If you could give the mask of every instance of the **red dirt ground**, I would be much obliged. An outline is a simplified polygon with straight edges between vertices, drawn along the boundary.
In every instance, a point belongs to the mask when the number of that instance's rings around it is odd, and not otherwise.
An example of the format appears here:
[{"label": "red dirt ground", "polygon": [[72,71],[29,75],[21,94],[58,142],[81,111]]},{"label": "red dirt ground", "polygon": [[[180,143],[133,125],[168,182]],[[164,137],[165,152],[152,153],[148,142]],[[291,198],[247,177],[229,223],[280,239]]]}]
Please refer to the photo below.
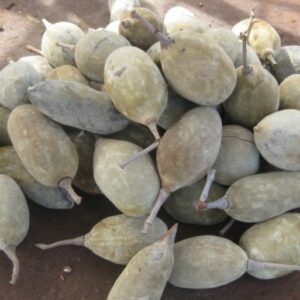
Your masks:
[{"label": "red dirt ground", "polygon": [[[0,300],[92,300],[97,299],[104,300],[123,267],[114,265],[96,256],[88,250],[80,247],[64,247],[43,252],[33,246],[38,242],[49,242],[81,235],[89,231],[91,227],[103,218],[119,212],[103,197],[91,197],[84,194],[84,200],[82,205],[69,211],[55,211],[42,208],[30,202],[31,218],[31,225],[29,233],[25,240],[17,250],[21,265],[21,270],[19,280],[15,286],[9,285],[12,266],[4,254],[0,253]],[[6,65],[9,60],[18,58],[25,55],[31,55],[24,48],[27,43],[39,47],[43,28],[40,19],[45,18],[52,22],[63,21],[71,21],[86,29],[90,27],[100,27],[108,24],[109,16],[107,5],[107,1],[99,0],[59,0],[0,0],[0,67]],[[287,0],[283,1],[275,0],[264,1],[260,0],[230,0],[176,1],[170,0],[162,1],[152,0],[153,6],[162,13],[172,6],[181,5],[196,12],[199,17],[204,19],[214,26],[222,25],[229,27],[241,19],[247,17],[251,8],[256,8],[256,15],[269,21],[279,31],[284,45],[291,44],[300,44],[300,0]],[[209,290],[182,290],[167,284],[162,300],[185,300],[189,299],[210,300],[225,299],[236,300],[300,300],[300,274],[294,273],[285,277],[270,281],[260,281],[246,275],[232,284],[220,288]],[[177,240],[203,234],[216,234],[223,224],[206,228],[180,224]],[[237,242],[243,231],[248,227],[244,224],[238,223],[226,236]],[[159,213],[169,226],[175,222],[163,212]],[[65,274],[62,269],[66,266],[70,266],[73,271],[69,274]]]}]

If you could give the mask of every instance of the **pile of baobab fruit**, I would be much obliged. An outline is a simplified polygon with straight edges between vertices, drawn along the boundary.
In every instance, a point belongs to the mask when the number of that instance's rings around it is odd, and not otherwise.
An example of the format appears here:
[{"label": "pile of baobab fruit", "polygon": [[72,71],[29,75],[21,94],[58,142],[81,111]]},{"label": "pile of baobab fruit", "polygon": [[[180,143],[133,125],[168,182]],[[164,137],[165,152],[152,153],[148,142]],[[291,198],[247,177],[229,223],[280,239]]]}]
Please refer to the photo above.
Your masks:
[{"label": "pile of baobab fruit", "polygon": [[[167,282],[179,287],[193,289],[213,288],[230,283],[247,272],[258,279],[273,279],[300,269],[300,214],[287,212],[300,206],[300,73],[300,46],[281,46],[280,36],[269,23],[253,16],[238,23],[231,30],[223,28],[211,28],[189,11],[181,7],[173,7],[163,18],[147,8],[140,7],[139,0],[110,0],[111,22],[106,28],[92,29],[85,33],[76,25],[66,22],[52,24],[43,20],[46,29],[42,37],[41,50],[27,46],[40,55],[24,57],[16,62],[12,62],[0,71],[0,192],[0,246],[13,263],[12,283],[16,282],[19,271],[19,263],[15,251],[16,247],[26,236],[29,226],[29,210],[24,196],[49,209],[69,209],[82,201],[71,185],[88,194],[102,194],[118,208],[122,214],[105,218],[98,223],[86,235],[48,245],[36,244],[41,250],[64,245],[82,245],[109,261],[126,266],[109,293],[108,299],[160,299]],[[238,245],[223,237],[210,235],[199,236],[175,242],[177,223],[168,231],[163,221],[156,217],[162,206],[178,222],[207,226],[222,222],[229,216],[234,220],[255,224],[243,234]],[[269,165],[262,171],[262,161]]]}]

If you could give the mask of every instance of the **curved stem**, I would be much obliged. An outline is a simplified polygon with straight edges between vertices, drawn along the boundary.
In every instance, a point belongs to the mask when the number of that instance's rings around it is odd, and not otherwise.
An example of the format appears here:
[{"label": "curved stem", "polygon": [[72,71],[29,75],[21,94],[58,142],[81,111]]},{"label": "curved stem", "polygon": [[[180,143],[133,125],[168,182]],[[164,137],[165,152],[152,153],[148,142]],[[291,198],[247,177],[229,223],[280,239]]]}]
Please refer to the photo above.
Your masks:
[{"label": "curved stem", "polygon": [[73,189],[71,184],[72,182],[72,178],[70,177],[65,177],[67,178],[63,178],[58,184],[58,186],[64,189],[70,196],[74,202],[78,205],[81,203],[82,198],[75,193],[74,189]]},{"label": "curved stem", "polygon": [[41,56],[44,56],[41,50],[37,48],[33,47],[35,46],[30,45],[26,45],[26,47],[25,47],[27,50],[37,54]]},{"label": "curved stem", "polygon": [[277,63],[274,57],[274,54],[273,53],[269,53],[266,57],[267,62],[268,61],[273,65],[277,65]]},{"label": "curved stem", "polygon": [[210,202],[206,203],[200,202],[198,207],[200,208],[198,209],[223,209],[221,210],[228,209],[229,207],[229,203],[225,196],[217,200]]},{"label": "curved stem", "polygon": [[155,120],[153,119],[150,120],[145,123],[145,124],[153,135],[156,141],[160,140],[161,138],[157,128],[157,124]]},{"label": "curved stem", "polygon": [[226,222],[226,224],[219,232],[220,235],[222,236],[233,226],[236,221],[237,220],[231,219],[230,222],[229,220],[227,224]]},{"label": "curved stem", "polygon": [[11,284],[15,284],[18,278],[19,274],[19,261],[15,251],[15,247],[9,246],[8,246],[3,249],[4,252],[8,257],[11,261],[13,265],[12,277],[10,283]]},{"label": "curved stem", "polygon": [[152,209],[150,214],[146,220],[144,224],[143,230],[140,232],[144,233],[147,233],[154,220],[157,215],[157,214],[161,207],[170,195],[170,192],[163,188],[159,191],[159,193],[157,199]]},{"label": "curved stem", "polygon": [[157,40],[159,40],[162,48],[166,48],[172,44],[173,43],[172,39],[168,36],[157,30],[150,22],[140,15],[134,10],[131,13],[131,17],[139,20],[147,30],[156,36]]},{"label": "curved stem", "polygon": [[66,49],[74,50],[76,46],[77,45],[73,45],[61,42],[57,42],[56,45],[56,46]]},{"label": "curved stem", "polygon": [[199,199],[199,203],[201,202],[206,203],[211,187],[213,182],[214,182],[216,171],[215,169],[210,169],[207,175],[206,182]]},{"label": "curved stem", "polygon": [[81,246],[85,246],[85,236],[79,236],[81,237],[76,237],[76,238],[59,241],[54,243],[48,244],[38,243],[34,245],[42,250],[46,250],[54,248],[60,246],[72,245]]},{"label": "curved stem", "polygon": [[43,20],[42,18],[42,23],[43,23],[46,29],[46,30],[50,29],[53,24],[52,24],[49,22],[44,18]]},{"label": "curved stem", "polygon": [[269,269],[274,270],[285,270],[296,271],[300,271],[300,266],[298,265],[293,265],[276,263],[266,262],[262,262],[250,259],[248,259],[247,266],[247,271],[254,270],[265,270]]}]

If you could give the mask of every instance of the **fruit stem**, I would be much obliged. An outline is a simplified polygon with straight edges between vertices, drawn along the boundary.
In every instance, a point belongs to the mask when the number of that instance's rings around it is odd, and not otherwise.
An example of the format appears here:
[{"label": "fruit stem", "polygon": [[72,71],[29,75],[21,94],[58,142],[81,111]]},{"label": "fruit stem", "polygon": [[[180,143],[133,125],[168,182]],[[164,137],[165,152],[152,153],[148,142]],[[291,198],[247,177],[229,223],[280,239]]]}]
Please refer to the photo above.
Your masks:
[{"label": "fruit stem", "polygon": [[173,42],[173,40],[168,36],[157,30],[150,22],[140,15],[134,10],[131,13],[131,17],[136,19],[140,20],[145,28],[150,32],[156,36],[157,40],[159,40],[162,48],[166,48],[170,46]]},{"label": "fruit stem", "polygon": [[72,178],[70,177],[64,177],[58,184],[58,186],[64,189],[70,196],[73,201],[78,205],[81,203],[81,197],[77,195],[72,187],[71,182],[72,184]]},{"label": "fruit stem", "polygon": [[232,219],[231,220],[227,222],[225,226],[219,231],[219,234],[222,236],[224,236],[227,231],[233,226],[236,221],[237,220]]},{"label": "fruit stem", "polygon": [[170,192],[164,188],[160,188],[162,189],[160,190],[156,201],[152,209],[150,214],[146,220],[144,224],[143,230],[140,232],[144,233],[147,233],[154,220],[158,213],[161,207],[170,195]]},{"label": "fruit stem", "polygon": [[32,46],[33,45],[26,45],[26,47],[25,47],[27,50],[42,56],[44,56],[41,50]]},{"label": "fruit stem", "polygon": [[277,62],[275,61],[274,54],[272,53],[270,53],[266,55],[266,60],[268,61],[273,65],[277,65]]},{"label": "fruit stem", "polygon": [[68,239],[60,241],[54,243],[48,244],[38,243],[34,245],[42,250],[46,250],[54,248],[60,246],[72,245],[79,246],[85,246],[85,236],[80,236],[72,239]]},{"label": "fruit stem", "polygon": [[76,46],[76,45],[69,44],[61,42],[58,42],[57,41],[56,46],[66,49],[74,50]]},{"label": "fruit stem", "polygon": [[227,199],[226,199],[224,195],[223,197],[211,202],[206,203],[200,202],[198,207],[200,208],[198,209],[228,209],[229,207],[229,203]]},{"label": "fruit stem", "polygon": [[264,270],[269,269],[273,270],[274,269],[281,270],[300,271],[300,266],[298,265],[293,265],[276,263],[266,262],[262,262],[250,259],[248,259],[247,266],[247,271],[254,270]]},{"label": "fruit stem", "polygon": [[214,182],[216,171],[215,169],[210,169],[208,173],[207,174],[206,182],[202,192],[199,199],[199,203],[201,202],[206,203],[211,187],[213,182]]},{"label": "fruit stem", "polygon": [[11,261],[13,265],[13,270],[11,279],[10,284],[15,284],[18,278],[19,274],[19,261],[16,254],[15,247],[11,246],[8,246],[3,249],[4,252],[8,257]]}]

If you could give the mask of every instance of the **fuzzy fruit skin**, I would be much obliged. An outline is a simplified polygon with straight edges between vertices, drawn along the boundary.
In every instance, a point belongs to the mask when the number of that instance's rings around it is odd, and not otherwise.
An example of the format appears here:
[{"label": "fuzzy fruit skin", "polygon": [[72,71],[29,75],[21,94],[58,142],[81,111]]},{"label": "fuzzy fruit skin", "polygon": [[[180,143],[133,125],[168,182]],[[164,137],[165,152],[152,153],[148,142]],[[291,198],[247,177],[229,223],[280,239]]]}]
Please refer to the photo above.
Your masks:
[{"label": "fuzzy fruit skin", "polygon": [[300,171],[300,111],[293,109],[286,109],[267,116],[254,128],[254,137],[257,148],[266,161],[278,168],[290,171]]},{"label": "fuzzy fruit skin", "polygon": [[145,247],[150,245],[160,238],[161,236],[167,232],[167,228],[163,221],[157,218],[155,220],[147,235],[141,233],[141,229],[145,220],[145,217],[137,218],[129,217],[123,214],[106,218],[94,226],[90,232],[85,235],[85,247],[89,248],[93,253],[114,263],[118,264],[125,265],[141,250]]},{"label": "fuzzy fruit skin", "polygon": [[128,46],[130,45],[129,41],[124,37],[116,33],[110,31],[104,30],[97,30],[88,33],[83,36],[79,41],[76,46],[75,51],[75,58],[78,69],[87,77],[92,80],[98,82],[104,82],[104,68],[107,57],[118,48]]},{"label": "fuzzy fruit skin", "polygon": [[0,145],[2,146],[6,146],[11,145],[11,142],[8,133],[7,128],[7,124],[10,112],[11,111],[3,107],[0,107]]},{"label": "fuzzy fruit skin", "polygon": [[42,113],[59,123],[97,134],[108,135],[123,129],[128,125],[128,120],[117,111],[114,106],[107,93],[97,91],[91,88],[76,82],[57,80],[50,80],[48,81],[44,81],[36,85],[32,88],[28,90],[28,94],[31,101]]},{"label": "fuzzy fruit skin", "polygon": [[158,171],[160,175],[162,186],[169,191],[174,191],[185,186],[192,184],[204,177],[208,171],[214,164],[220,148],[221,142],[222,128],[221,119],[217,111],[212,108],[197,107],[187,112],[176,124],[166,131],[160,142],[157,152],[156,158]]},{"label": "fuzzy fruit skin", "polygon": [[113,102],[118,111],[119,111],[129,119],[138,123],[145,124],[151,121],[156,120],[161,116],[166,107],[168,99],[168,92],[166,83],[159,69],[145,52],[135,47],[124,47],[118,49],[111,54],[106,61],[104,74],[105,80],[105,87]]},{"label": "fuzzy fruit skin", "polygon": [[41,48],[42,52],[49,62],[54,68],[64,65],[71,65],[76,66],[74,55],[74,49],[68,49],[57,46],[57,43],[60,42],[67,44],[74,45],[80,40],[84,33],[79,27],[74,24],[67,22],[60,22],[53,24],[47,22],[46,29],[42,37]]},{"label": "fuzzy fruit skin", "polygon": [[197,104],[208,106],[215,106],[225,101],[233,91],[236,83],[237,75],[233,63],[222,48],[215,42],[201,34],[189,31],[183,31],[171,35],[172,42],[167,48],[162,48],[160,57],[163,72],[169,83],[176,92],[183,97]]},{"label": "fuzzy fruit skin", "polygon": [[170,283],[178,287],[192,289],[202,289],[219,287],[229,283],[239,278],[246,272],[248,259],[246,253],[238,246],[229,240],[221,237],[205,235],[187,239],[176,243],[174,246],[174,267],[168,283]]},{"label": "fuzzy fruit skin", "polygon": [[229,186],[239,179],[256,173],[259,171],[260,163],[260,156],[255,144],[253,134],[250,130],[238,125],[224,125],[222,132],[222,141],[220,151],[214,167],[216,170],[215,182],[216,182],[222,185]]},{"label": "fuzzy fruit skin", "polygon": [[[196,183],[178,190],[172,193],[164,205],[164,209],[168,212],[167,213],[180,222],[190,224],[202,225],[206,226],[220,223],[224,221],[228,216],[224,211],[216,209],[209,210],[205,211],[197,210],[195,205],[199,200],[200,195],[205,185],[206,179],[204,178]],[[211,189],[208,197],[207,202],[212,201],[221,197],[225,194],[226,188],[222,186],[215,183],[212,183]]]},{"label": "fuzzy fruit skin", "polygon": [[270,172],[268,173],[258,174],[242,178],[234,183],[227,191],[224,197],[226,198],[230,206],[225,211],[228,215],[237,220],[249,223],[260,222],[282,214],[288,211],[296,208],[300,206],[300,198],[299,200],[300,186],[298,183],[300,179],[300,172]]},{"label": "fuzzy fruit skin", "polygon": [[[296,265],[300,264],[299,252],[300,230],[299,232],[300,224],[300,214],[296,213],[287,213],[283,215],[261,223],[254,225],[245,232],[240,239],[239,244],[247,254],[250,259],[261,261],[266,261],[276,263]],[[255,278],[264,279],[274,279],[285,275],[291,273],[291,271],[281,270],[267,270],[249,270],[248,273]]]},{"label": "fuzzy fruit skin", "polygon": [[256,65],[251,65],[252,71],[244,75],[242,66],[237,69],[237,83],[233,92],[227,100],[223,104],[225,110],[231,120],[235,123],[251,129],[266,116],[278,110],[279,106],[279,87],[275,78],[266,70],[262,66]]},{"label": "fuzzy fruit skin", "polygon": [[280,109],[295,109],[300,110],[300,74],[293,74],[288,77],[283,81],[281,83],[279,87],[280,89]]},{"label": "fuzzy fruit skin", "polygon": [[18,106],[29,102],[27,94],[27,89],[32,86],[36,84],[40,81],[40,77],[34,68],[27,62],[16,62],[8,65],[0,71],[0,105],[5,107],[11,110]]},{"label": "fuzzy fruit skin", "polygon": [[143,299],[160,300],[162,296],[165,286],[170,275],[174,264],[173,239],[171,241],[167,235],[151,245],[143,249],[135,255],[117,279],[108,296],[107,300],[138,300]]},{"label": "fuzzy fruit skin", "polygon": [[14,109],[11,114],[8,121],[8,132],[14,147],[21,161],[30,174],[39,182],[47,186],[55,186],[64,178],[69,177],[74,178],[78,168],[78,155],[75,147],[67,135],[60,126],[45,116],[35,107],[29,104],[25,104]]},{"label": "fuzzy fruit skin", "polygon": [[147,154],[124,169],[120,169],[120,164],[137,152],[139,152],[143,149],[132,143],[124,141],[109,139],[98,139],[94,155],[94,177],[97,184],[105,196],[121,211],[126,215],[136,217],[145,215],[150,212],[159,190],[159,178],[154,163],[149,155]]},{"label": "fuzzy fruit skin", "polygon": [[0,174],[0,188],[1,192],[0,211],[0,250],[7,246],[11,246],[15,247],[21,243],[27,234],[29,227],[29,211],[26,200],[21,190],[17,184],[13,179],[6,175]]}]

